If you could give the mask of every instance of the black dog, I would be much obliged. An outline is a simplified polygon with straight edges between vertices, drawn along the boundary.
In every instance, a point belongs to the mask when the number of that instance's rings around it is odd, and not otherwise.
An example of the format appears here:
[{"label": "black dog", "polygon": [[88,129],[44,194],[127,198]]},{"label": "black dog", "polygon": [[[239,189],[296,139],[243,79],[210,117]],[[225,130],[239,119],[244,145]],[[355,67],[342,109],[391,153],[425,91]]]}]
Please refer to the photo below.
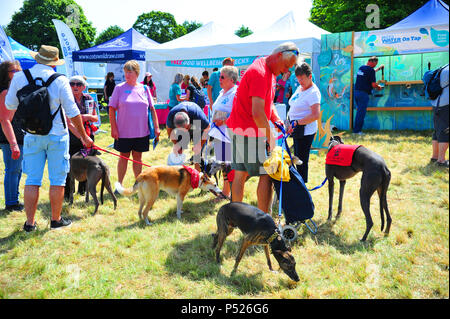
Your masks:
[{"label": "black dog", "polygon": [[[87,181],[85,198],[86,204],[89,200],[89,193],[91,193],[95,203],[95,209],[94,214],[97,212],[99,204],[96,193],[96,186],[100,180],[102,180],[101,189],[101,194],[100,198],[103,205],[103,192],[105,187],[112,197],[114,202],[114,209],[116,209],[117,204],[117,200],[112,190],[109,176],[110,174],[109,169],[102,159],[94,155],[83,156],[82,152],[77,152],[71,157],[70,164],[70,193],[69,198],[70,204],[73,204],[73,194],[75,191],[75,179],[80,182]],[[89,154],[95,154],[94,152]]]},{"label": "black dog", "polygon": [[216,219],[218,228],[217,233],[213,234],[214,239],[213,244],[213,249],[215,248],[217,262],[220,262],[220,251],[227,236],[231,234],[234,228],[237,227],[245,234],[238,254],[236,260],[232,274],[236,272],[239,263],[246,249],[251,245],[264,245],[265,253],[270,271],[273,271],[269,253],[269,246],[272,253],[277,260],[282,270],[294,281],[300,281],[295,269],[296,261],[279,234],[275,223],[271,216],[267,214],[255,207],[242,202],[233,202],[224,205],[220,208]]},{"label": "black dog", "polygon": [[[387,236],[389,233],[392,219],[389,213],[387,201],[387,192],[391,177],[391,174],[384,160],[381,156],[362,146],[361,146],[354,151],[351,166],[326,165],[325,169],[328,180],[329,200],[329,205],[328,220],[332,219],[332,209],[334,185],[334,176],[340,181],[339,205],[336,217],[337,219],[342,211],[342,203],[345,184],[346,180],[354,176],[359,172],[362,172],[360,195],[360,203],[366,219],[366,230],[361,241],[365,241],[373,225],[373,223],[370,212],[370,199],[374,192],[377,191],[380,199],[381,231],[383,231],[384,225],[384,221],[383,208],[386,214],[387,222],[385,233]],[[328,152],[335,146],[343,143],[339,136],[333,136],[330,141],[329,145]]]}]

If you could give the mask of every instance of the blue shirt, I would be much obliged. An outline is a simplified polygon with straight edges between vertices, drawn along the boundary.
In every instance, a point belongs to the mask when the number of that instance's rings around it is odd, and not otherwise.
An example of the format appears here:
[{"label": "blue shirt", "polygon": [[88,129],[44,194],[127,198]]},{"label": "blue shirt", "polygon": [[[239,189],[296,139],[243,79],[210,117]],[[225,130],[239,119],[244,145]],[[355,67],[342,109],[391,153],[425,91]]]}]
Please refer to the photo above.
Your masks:
[{"label": "blue shirt", "polygon": [[179,100],[178,102],[176,95],[181,95],[181,88],[179,84],[175,83],[173,83],[170,89],[169,94],[169,108],[171,108],[179,104]]},{"label": "blue shirt", "polygon": [[220,86],[219,77],[220,79],[220,71],[216,71],[212,73],[208,81],[208,85],[211,85],[212,87],[212,99],[213,99],[212,103],[214,103],[219,95],[222,89]]},{"label": "blue shirt", "polygon": [[201,131],[205,130],[209,126],[209,122],[207,117],[203,111],[196,103],[192,102],[183,101],[181,102],[170,110],[166,122],[166,127],[174,129],[175,127],[174,122],[174,118],[175,114],[181,111],[187,112],[191,124],[195,124],[194,120],[201,120]]},{"label": "blue shirt", "polygon": [[375,70],[371,67],[367,65],[362,65],[359,69],[357,73],[356,83],[355,84],[355,90],[363,91],[370,95],[372,92],[373,86],[372,88],[372,83],[376,82]]}]

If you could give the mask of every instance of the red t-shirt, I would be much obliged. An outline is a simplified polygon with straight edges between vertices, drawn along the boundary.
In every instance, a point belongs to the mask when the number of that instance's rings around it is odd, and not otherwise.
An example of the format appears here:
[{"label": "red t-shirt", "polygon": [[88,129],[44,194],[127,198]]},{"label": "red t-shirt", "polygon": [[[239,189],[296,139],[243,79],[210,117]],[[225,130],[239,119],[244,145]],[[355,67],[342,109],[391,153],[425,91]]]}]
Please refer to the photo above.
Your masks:
[{"label": "red t-shirt", "polygon": [[266,58],[264,57],[255,61],[247,70],[241,80],[233,101],[232,111],[229,118],[226,123],[229,128],[232,129],[235,134],[254,137],[265,136],[265,129],[258,129],[252,114],[252,97],[259,97],[265,99],[265,105],[264,110],[268,120],[275,121],[279,119],[272,119],[273,113],[273,104],[275,88],[275,77],[268,67],[266,62]]}]

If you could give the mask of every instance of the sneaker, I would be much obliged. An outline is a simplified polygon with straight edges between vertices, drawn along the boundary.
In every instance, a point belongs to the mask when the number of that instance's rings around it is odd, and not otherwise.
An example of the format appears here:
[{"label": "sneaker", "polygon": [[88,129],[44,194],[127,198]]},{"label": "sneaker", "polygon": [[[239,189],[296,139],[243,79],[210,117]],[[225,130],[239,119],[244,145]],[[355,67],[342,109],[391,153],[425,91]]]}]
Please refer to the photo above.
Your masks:
[{"label": "sneaker", "polygon": [[117,188],[115,191],[114,189],[114,194],[116,197],[120,197],[122,195],[118,192]]},{"label": "sneaker", "polygon": [[70,226],[72,223],[72,221],[68,219],[61,217],[59,221],[51,221],[51,229],[59,229],[61,228]]},{"label": "sneaker", "polygon": [[24,207],[24,205],[20,203],[13,205],[6,205],[5,209],[8,211],[23,211]]},{"label": "sneaker", "polygon": [[36,229],[36,223],[35,221],[34,225],[28,225],[27,222],[25,222],[23,228],[24,231],[28,233],[31,232],[35,231]]}]

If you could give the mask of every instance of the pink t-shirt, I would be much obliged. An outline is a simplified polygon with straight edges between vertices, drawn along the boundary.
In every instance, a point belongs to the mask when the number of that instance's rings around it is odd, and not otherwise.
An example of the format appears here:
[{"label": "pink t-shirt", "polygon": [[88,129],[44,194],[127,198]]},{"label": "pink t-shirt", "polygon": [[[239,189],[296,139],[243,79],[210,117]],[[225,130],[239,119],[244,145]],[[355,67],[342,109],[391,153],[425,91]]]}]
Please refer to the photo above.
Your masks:
[{"label": "pink t-shirt", "polygon": [[142,84],[137,84],[136,86],[132,86],[124,82],[116,86],[109,101],[109,106],[113,108],[117,111],[116,121],[118,130],[119,138],[138,138],[148,136],[150,133],[148,123],[148,110],[149,106],[153,106],[153,102],[151,94],[147,86],[147,93]]}]

